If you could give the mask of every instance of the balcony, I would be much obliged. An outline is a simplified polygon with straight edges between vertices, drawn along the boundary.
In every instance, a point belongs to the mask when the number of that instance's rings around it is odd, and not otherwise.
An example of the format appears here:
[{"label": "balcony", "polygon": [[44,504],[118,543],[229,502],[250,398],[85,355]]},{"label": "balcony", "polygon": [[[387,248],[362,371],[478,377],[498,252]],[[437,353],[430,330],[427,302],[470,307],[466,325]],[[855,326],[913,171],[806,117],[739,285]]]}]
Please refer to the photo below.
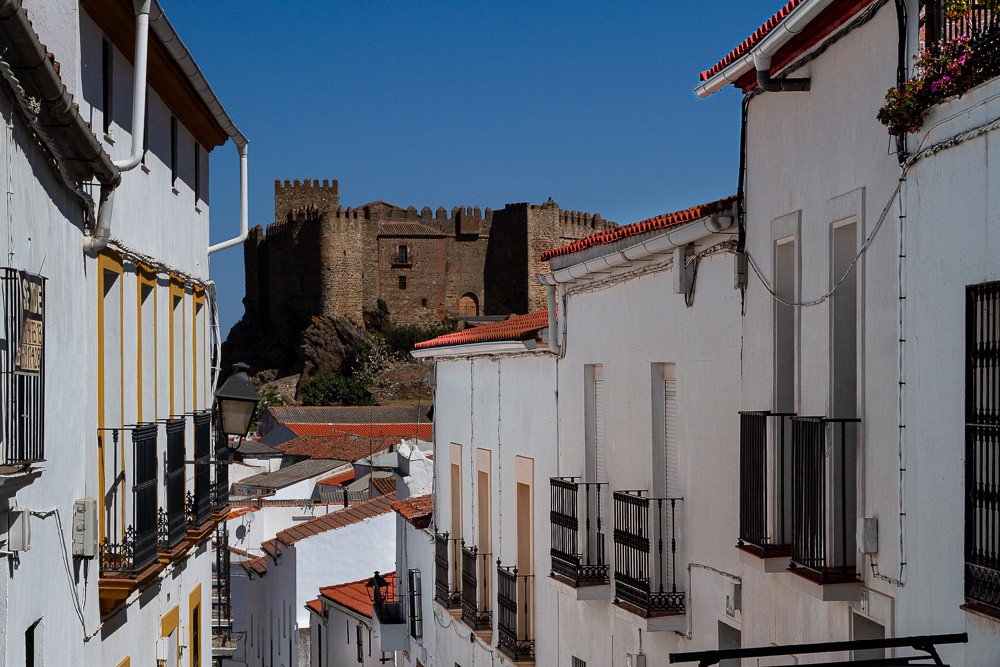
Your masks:
[{"label": "balcony", "polygon": [[791,570],[819,584],[856,582],[857,446],[860,420],[819,417],[793,417],[792,422],[792,479]]},{"label": "balcony", "polygon": [[476,631],[487,630],[492,630],[492,618],[490,588],[490,561],[492,553],[479,553],[476,546],[467,547],[462,543],[462,589],[461,594],[462,620],[467,626]]},{"label": "balcony", "polygon": [[[677,508],[681,498],[649,498],[642,495],[646,491],[615,491],[614,495],[615,589],[615,603],[623,610],[646,619],[685,614],[685,594],[677,588],[677,542],[675,529]],[[648,624],[648,631],[671,629],[668,624]]]},{"label": "balcony", "polygon": [[921,0],[919,8],[921,37],[926,45],[950,41],[967,35],[974,52],[983,57],[984,73],[991,77],[1000,73],[998,57],[1000,53],[1000,12],[990,6],[989,2],[978,0],[969,3],[968,11],[963,15],[949,17],[943,0]]},{"label": "balcony", "polygon": [[185,507],[188,539],[194,543],[207,537],[212,528],[212,507],[211,452],[211,411],[204,411],[193,414],[194,436],[194,489],[187,492]]},{"label": "balcony", "polygon": [[[610,586],[609,565],[606,560],[604,528],[602,518],[603,500],[608,495],[606,483],[578,482],[576,477],[555,477],[550,479],[551,577],[577,589]],[[604,599],[603,589],[596,597],[578,594],[578,599]],[[581,532],[581,516],[583,523]]]},{"label": "balcony", "polygon": [[384,597],[378,593],[373,601],[373,632],[382,650],[389,651],[406,650],[408,646],[409,634],[406,620],[405,603],[396,595],[395,578],[393,578],[394,584]]},{"label": "balcony", "polygon": [[449,533],[435,533],[435,600],[447,609],[461,609],[460,589],[456,581],[452,578],[457,569],[461,545],[459,539],[450,537]]},{"label": "balcony", "polygon": [[161,561],[165,563],[171,561],[183,552],[187,545],[184,539],[186,535],[184,491],[185,455],[185,420],[180,418],[167,421],[165,430],[167,443],[166,450],[165,491],[166,508],[160,508],[158,515],[158,543]]},{"label": "balcony", "polygon": [[785,569],[791,550],[791,460],[790,443],[792,413],[775,413],[764,411],[740,411],[740,506],[738,546],[745,552],[763,558],[781,558],[780,567],[770,570]]},{"label": "balcony", "polygon": [[229,476],[229,464],[231,460],[231,453],[226,446],[226,436],[222,435],[219,439],[221,446],[217,443],[215,451],[215,458],[218,463],[215,467],[215,482],[212,497],[212,509],[214,514],[221,518],[225,516],[229,507],[229,495],[230,491]]},{"label": "balcony", "polygon": [[532,619],[533,604],[532,599],[534,576],[529,574],[518,574],[517,567],[506,567],[497,562],[498,593],[497,597],[498,619],[498,637],[497,648],[513,662],[534,662],[534,645]]},{"label": "balcony", "polygon": [[[131,500],[125,496],[125,474],[111,481],[111,487],[105,494],[106,525],[100,551],[100,604],[102,613],[109,613],[124,601],[132,591],[146,582],[159,571],[157,556],[157,440],[158,428],[156,424],[141,424],[129,429],[110,429],[100,435],[105,443],[109,434],[115,452],[123,432],[131,430],[133,455],[132,460]],[[131,521],[126,524],[127,508],[131,508]]]}]

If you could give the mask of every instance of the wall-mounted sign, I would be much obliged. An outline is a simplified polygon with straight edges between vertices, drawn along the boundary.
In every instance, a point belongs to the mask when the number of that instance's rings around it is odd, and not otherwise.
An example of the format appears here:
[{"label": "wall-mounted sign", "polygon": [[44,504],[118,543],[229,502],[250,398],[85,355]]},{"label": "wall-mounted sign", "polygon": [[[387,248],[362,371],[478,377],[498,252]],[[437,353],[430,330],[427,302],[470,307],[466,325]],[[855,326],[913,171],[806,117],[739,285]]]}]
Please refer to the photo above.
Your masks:
[{"label": "wall-mounted sign", "polygon": [[37,374],[41,372],[44,338],[44,277],[19,271],[18,276],[18,287],[20,298],[20,333],[14,357],[14,372]]}]

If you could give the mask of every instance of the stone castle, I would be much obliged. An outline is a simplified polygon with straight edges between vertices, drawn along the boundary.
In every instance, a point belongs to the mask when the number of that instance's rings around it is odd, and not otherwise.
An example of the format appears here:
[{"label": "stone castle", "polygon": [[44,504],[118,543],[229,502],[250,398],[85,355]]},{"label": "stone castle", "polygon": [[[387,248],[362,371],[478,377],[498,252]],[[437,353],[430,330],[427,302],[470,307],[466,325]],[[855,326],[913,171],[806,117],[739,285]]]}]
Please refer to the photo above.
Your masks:
[{"label": "stone castle", "polygon": [[543,252],[616,225],[597,215],[563,210],[551,199],[540,205],[525,203],[509,204],[495,211],[477,206],[429,209],[404,208],[381,201],[344,209],[341,205],[337,180],[275,181],[275,221],[265,228],[253,227],[244,246],[246,285],[244,326],[251,326],[258,335],[274,340],[297,340],[316,317],[342,317],[362,327],[380,312],[394,324],[428,325],[471,317],[523,313],[546,306],[546,292],[533,276],[548,269],[540,259]]}]

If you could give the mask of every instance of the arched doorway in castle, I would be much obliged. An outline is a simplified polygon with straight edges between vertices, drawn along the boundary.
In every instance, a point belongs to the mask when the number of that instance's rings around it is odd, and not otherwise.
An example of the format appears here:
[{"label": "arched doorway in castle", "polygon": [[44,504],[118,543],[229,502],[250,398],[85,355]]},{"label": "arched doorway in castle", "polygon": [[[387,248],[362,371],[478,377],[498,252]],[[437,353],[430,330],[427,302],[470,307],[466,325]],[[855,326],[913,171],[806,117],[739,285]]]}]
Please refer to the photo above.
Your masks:
[{"label": "arched doorway in castle", "polygon": [[461,317],[476,317],[479,315],[478,300],[474,294],[470,293],[466,293],[458,300],[458,315]]}]

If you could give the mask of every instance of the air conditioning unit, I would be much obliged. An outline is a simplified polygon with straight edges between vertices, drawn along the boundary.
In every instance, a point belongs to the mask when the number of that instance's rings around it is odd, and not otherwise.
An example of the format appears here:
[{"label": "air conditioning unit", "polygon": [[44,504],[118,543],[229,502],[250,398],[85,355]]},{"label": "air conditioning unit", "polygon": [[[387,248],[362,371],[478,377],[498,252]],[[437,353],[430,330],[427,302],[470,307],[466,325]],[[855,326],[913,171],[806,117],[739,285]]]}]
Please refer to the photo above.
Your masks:
[{"label": "air conditioning unit", "polygon": [[26,510],[12,510],[8,512],[8,523],[7,550],[17,552],[30,550],[31,544],[30,517],[30,512]]},{"label": "air conditioning unit", "polygon": [[98,517],[96,500],[92,498],[84,498],[74,501],[72,524],[72,553],[74,557],[91,558],[96,557],[98,551],[97,522]]}]

